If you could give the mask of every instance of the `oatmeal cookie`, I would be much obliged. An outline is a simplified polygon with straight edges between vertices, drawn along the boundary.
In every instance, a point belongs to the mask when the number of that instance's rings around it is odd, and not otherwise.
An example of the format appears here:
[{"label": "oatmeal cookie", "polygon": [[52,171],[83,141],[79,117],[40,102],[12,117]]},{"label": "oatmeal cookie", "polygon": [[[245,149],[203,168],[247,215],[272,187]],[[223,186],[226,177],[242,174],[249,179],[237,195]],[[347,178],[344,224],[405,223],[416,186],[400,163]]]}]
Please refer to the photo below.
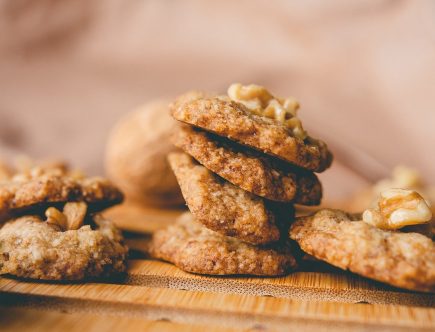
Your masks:
[{"label": "oatmeal cookie", "polygon": [[290,168],[284,163],[268,158],[257,152],[240,146],[225,139],[189,126],[182,125],[175,133],[173,140],[174,144],[192,156],[204,166],[233,184],[256,195],[264,197],[271,200],[297,203],[305,205],[319,205],[322,194],[322,187],[315,174],[301,169]]},{"label": "oatmeal cookie", "polygon": [[246,145],[300,167],[320,173],[330,166],[332,159],[332,155],[324,142],[308,137],[302,139],[294,136],[291,130],[284,124],[274,119],[254,114],[242,103],[215,97],[209,97],[198,92],[191,92],[175,101],[170,107],[172,116],[178,120],[184,122]]},{"label": "oatmeal cookie", "polygon": [[292,205],[286,205],[288,214],[287,219],[274,212],[279,209],[271,202],[267,202],[262,199],[231,184],[197,163],[189,155],[182,153],[171,153],[168,158],[180,185],[184,197],[190,210],[197,220],[208,228],[227,236],[232,236],[253,244],[263,244],[279,240],[280,236],[280,226],[285,220],[288,226],[293,217],[293,209]]},{"label": "oatmeal cookie", "polygon": [[290,238],[297,241],[303,251],[317,258],[340,268],[349,270],[360,275],[399,287],[414,290],[435,292],[435,245],[431,239],[421,234],[382,230],[361,221],[361,217],[356,215],[350,215],[338,210],[327,210],[322,210],[311,216],[298,218],[296,222],[290,228]]},{"label": "oatmeal cookie", "polygon": [[0,183],[0,215],[12,212],[24,210],[38,206],[45,206],[52,203],[64,203],[68,201],[83,201],[89,204],[90,208],[95,211],[120,203],[123,199],[122,193],[113,185],[107,180],[99,177],[83,178],[79,178],[51,172],[31,175],[15,175],[12,179]]},{"label": "oatmeal cookie", "polygon": [[0,274],[9,274],[21,277],[46,280],[81,280],[85,278],[102,276],[124,271],[126,267],[125,262],[128,248],[123,244],[121,233],[115,228],[111,222],[96,214],[94,221],[98,227],[95,231],[88,225],[83,226],[76,230],[61,231],[54,227],[37,216],[25,216],[7,222],[0,230]]},{"label": "oatmeal cookie", "polygon": [[175,224],[154,233],[149,249],[151,256],[160,259],[167,261],[188,272],[213,275],[258,275],[269,276],[282,275],[296,268],[296,261],[292,255],[289,247],[285,245],[278,247],[257,247],[233,238],[224,236],[208,229],[196,221],[192,215],[187,212],[180,217]]}]

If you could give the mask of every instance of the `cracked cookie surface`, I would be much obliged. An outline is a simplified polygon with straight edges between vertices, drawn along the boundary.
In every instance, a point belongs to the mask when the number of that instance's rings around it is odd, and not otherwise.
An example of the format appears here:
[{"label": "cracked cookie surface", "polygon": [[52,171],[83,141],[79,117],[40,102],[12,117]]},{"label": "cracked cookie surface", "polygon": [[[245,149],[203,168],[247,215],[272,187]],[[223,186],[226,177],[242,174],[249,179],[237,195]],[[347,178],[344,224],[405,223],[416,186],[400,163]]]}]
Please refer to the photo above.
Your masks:
[{"label": "cracked cookie surface", "polygon": [[418,233],[406,233],[382,230],[359,220],[361,216],[353,216],[338,210],[325,209],[318,212],[311,216],[298,218],[292,225],[290,229],[290,238],[297,241],[303,251],[317,258],[340,268],[354,272],[363,276],[406,289],[435,292],[435,245],[431,239]]},{"label": "cracked cookie surface", "polygon": [[280,247],[276,246],[258,247],[233,238],[224,236],[208,229],[193,219],[193,215],[187,212],[178,219],[176,223],[154,233],[149,249],[152,257],[171,262],[183,270],[194,273],[213,275],[252,275],[273,276],[286,274],[296,268],[296,262],[291,253],[290,248],[284,245]]},{"label": "cracked cookie surface", "polygon": [[104,276],[125,271],[126,267],[125,263],[127,252],[127,248],[123,243],[121,232],[117,230],[111,222],[96,214],[94,221],[98,227],[95,231],[88,225],[83,226],[77,230],[60,231],[56,228],[43,221],[37,216],[25,216],[7,222],[0,230],[0,273],[14,275],[20,277],[47,280],[82,280],[87,278]]},{"label": "cracked cookie surface", "polygon": [[178,120],[214,133],[278,158],[295,165],[316,172],[322,172],[331,165],[332,155],[324,142],[308,137],[303,140],[294,136],[289,128],[276,120],[253,114],[242,104],[237,102],[208,96],[199,92],[191,92],[178,98],[170,107],[172,116]]},{"label": "cracked cookie surface", "polygon": [[233,184],[256,195],[275,201],[292,202],[305,205],[316,205],[320,203],[322,192],[321,184],[315,174],[301,169],[290,169],[286,164],[266,157],[255,151],[250,150],[217,136],[189,126],[183,125],[178,128],[172,138],[174,144],[192,156],[204,166]]},{"label": "cracked cookie surface", "polygon": [[180,185],[182,193],[190,210],[197,220],[210,229],[227,236],[232,236],[253,244],[263,244],[280,240],[280,228],[290,224],[293,219],[294,213],[293,206],[288,204],[274,204],[239,188],[219,177],[198,163],[191,157],[184,153],[171,153],[168,158],[172,168]]},{"label": "cracked cookie surface", "polygon": [[11,179],[0,183],[0,215],[4,215],[17,210],[24,210],[34,206],[47,205],[53,203],[62,203],[70,201],[82,201],[87,203],[95,210],[100,210],[119,203],[123,201],[123,195],[111,182],[105,179],[97,177],[85,178],[76,178],[60,174],[48,173],[30,177]]}]

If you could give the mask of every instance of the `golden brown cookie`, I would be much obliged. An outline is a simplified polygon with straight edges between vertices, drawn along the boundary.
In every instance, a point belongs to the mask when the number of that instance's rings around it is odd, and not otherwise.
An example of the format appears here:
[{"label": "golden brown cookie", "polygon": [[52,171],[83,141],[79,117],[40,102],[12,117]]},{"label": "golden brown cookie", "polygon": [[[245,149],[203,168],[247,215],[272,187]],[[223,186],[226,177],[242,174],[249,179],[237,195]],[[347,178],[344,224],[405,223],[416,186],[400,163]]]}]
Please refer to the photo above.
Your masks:
[{"label": "golden brown cookie", "polygon": [[201,224],[195,221],[193,216],[189,213],[184,213],[175,224],[154,233],[149,249],[151,256],[160,259],[171,262],[180,268],[188,272],[213,275],[256,275],[269,276],[282,275],[296,268],[296,262],[291,253],[290,248],[285,245],[278,247],[257,247],[233,238],[224,236],[208,229]]},{"label": "golden brown cookie", "polygon": [[320,203],[322,192],[321,184],[314,173],[299,169],[291,168],[286,164],[267,157],[255,151],[242,147],[223,138],[203,131],[190,126],[180,126],[173,136],[174,144],[192,156],[204,166],[233,184],[256,195],[264,197],[271,200],[297,203],[305,205],[316,205]]},{"label": "golden brown cookie", "polygon": [[171,153],[168,158],[179,183],[184,197],[190,210],[197,220],[208,228],[227,236],[232,236],[253,244],[263,244],[280,240],[280,225],[289,224],[293,218],[293,207],[286,204],[288,216],[278,215],[277,209],[274,204],[241,189],[219,177],[195,161],[189,155],[182,153]]},{"label": "golden brown cookie", "polygon": [[64,203],[70,201],[82,201],[88,203],[93,211],[97,211],[122,202],[123,196],[119,190],[107,180],[99,177],[93,177],[89,178],[72,176],[70,174],[51,171],[47,172],[36,169],[30,174],[18,174],[6,181],[0,183],[0,215],[39,206],[46,206],[53,203]]},{"label": "golden brown cookie", "polygon": [[359,220],[359,216],[352,216],[341,211],[325,209],[318,212],[311,216],[298,218],[296,222],[290,228],[290,238],[297,241],[303,251],[317,258],[340,268],[351,271],[360,275],[399,287],[414,290],[435,292],[435,245],[431,239],[423,235],[415,233],[406,233],[382,230]]},{"label": "golden brown cookie", "polygon": [[205,94],[191,92],[178,98],[170,107],[171,113],[175,119],[203,129],[237,142],[246,145],[300,167],[320,173],[330,166],[332,159],[332,155],[324,142],[308,137],[303,140],[294,136],[291,130],[284,124],[276,120],[253,114],[242,103],[215,97],[204,97]]},{"label": "golden brown cookie", "polygon": [[80,280],[91,277],[98,277],[124,271],[126,267],[125,262],[128,248],[123,244],[121,233],[115,228],[111,222],[98,215],[93,218],[98,229],[94,230],[88,225],[83,226],[76,230],[63,231],[44,221],[38,216],[25,216],[7,222],[0,230],[0,274],[9,274],[21,277],[46,280]]}]

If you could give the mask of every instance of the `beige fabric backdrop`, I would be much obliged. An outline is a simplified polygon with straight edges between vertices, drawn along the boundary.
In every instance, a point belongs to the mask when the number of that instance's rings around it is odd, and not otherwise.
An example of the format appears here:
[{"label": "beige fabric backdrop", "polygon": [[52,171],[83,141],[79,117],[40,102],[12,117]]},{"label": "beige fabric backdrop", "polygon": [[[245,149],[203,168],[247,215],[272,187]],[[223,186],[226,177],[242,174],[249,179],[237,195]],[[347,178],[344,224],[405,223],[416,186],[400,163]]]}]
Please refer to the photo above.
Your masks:
[{"label": "beige fabric backdrop", "polygon": [[418,167],[430,181],[435,176],[433,147],[435,140],[435,1],[361,0],[260,1],[202,1],[32,0],[5,0],[0,3],[0,152],[6,155],[26,153],[36,157],[63,156],[92,173],[102,172],[103,150],[108,131],[120,116],[141,103],[157,97],[172,97],[191,88],[223,90],[232,82],[264,84],[277,94],[297,96],[303,106],[299,114],[313,134],[327,141],[336,155],[335,166],[322,176],[327,194],[334,198],[342,197],[386,174],[392,166],[402,163]]}]

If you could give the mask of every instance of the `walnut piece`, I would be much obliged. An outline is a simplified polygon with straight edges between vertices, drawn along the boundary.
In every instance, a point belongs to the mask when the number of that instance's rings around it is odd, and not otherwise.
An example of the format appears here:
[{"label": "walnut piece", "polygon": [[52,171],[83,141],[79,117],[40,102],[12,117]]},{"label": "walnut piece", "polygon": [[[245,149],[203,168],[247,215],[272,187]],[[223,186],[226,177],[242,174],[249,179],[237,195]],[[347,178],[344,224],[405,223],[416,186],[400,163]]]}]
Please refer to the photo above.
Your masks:
[{"label": "walnut piece", "polygon": [[63,209],[63,213],[66,217],[67,223],[67,229],[70,230],[76,230],[80,228],[83,224],[84,219],[86,215],[87,209],[87,204],[84,202],[70,202],[66,203]]},{"label": "walnut piece", "polygon": [[87,204],[83,202],[69,202],[65,204],[62,212],[57,209],[58,208],[51,207],[46,210],[45,213],[47,219],[46,222],[61,231],[72,230],[77,230],[83,225],[84,219],[86,215],[87,209]]},{"label": "walnut piece", "polygon": [[417,192],[412,190],[398,189],[389,189],[381,192],[376,208],[369,209],[365,210],[362,217],[363,221],[385,230],[396,230],[408,226],[429,223],[432,217],[432,213],[424,198]]},{"label": "walnut piece", "polygon": [[303,128],[300,120],[297,116],[297,111],[301,105],[293,98],[276,98],[266,89],[264,87],[252,84],[244,86],[238,83],[235,83],[230,86],[227,91],[228,97],[232,100],[240,103],[247,107],[254,114],[274,119],[284,124],[293,131],[294,136],[303,140],[307,138],[307,133]]},{"label": "walnut piece", "polygon": [[67,229],[67,220],[65,215],[56,208],[52,207],[50,207],[45,211],[46,221],[47,223],[55,228],[60,231],[63,231]]}]

